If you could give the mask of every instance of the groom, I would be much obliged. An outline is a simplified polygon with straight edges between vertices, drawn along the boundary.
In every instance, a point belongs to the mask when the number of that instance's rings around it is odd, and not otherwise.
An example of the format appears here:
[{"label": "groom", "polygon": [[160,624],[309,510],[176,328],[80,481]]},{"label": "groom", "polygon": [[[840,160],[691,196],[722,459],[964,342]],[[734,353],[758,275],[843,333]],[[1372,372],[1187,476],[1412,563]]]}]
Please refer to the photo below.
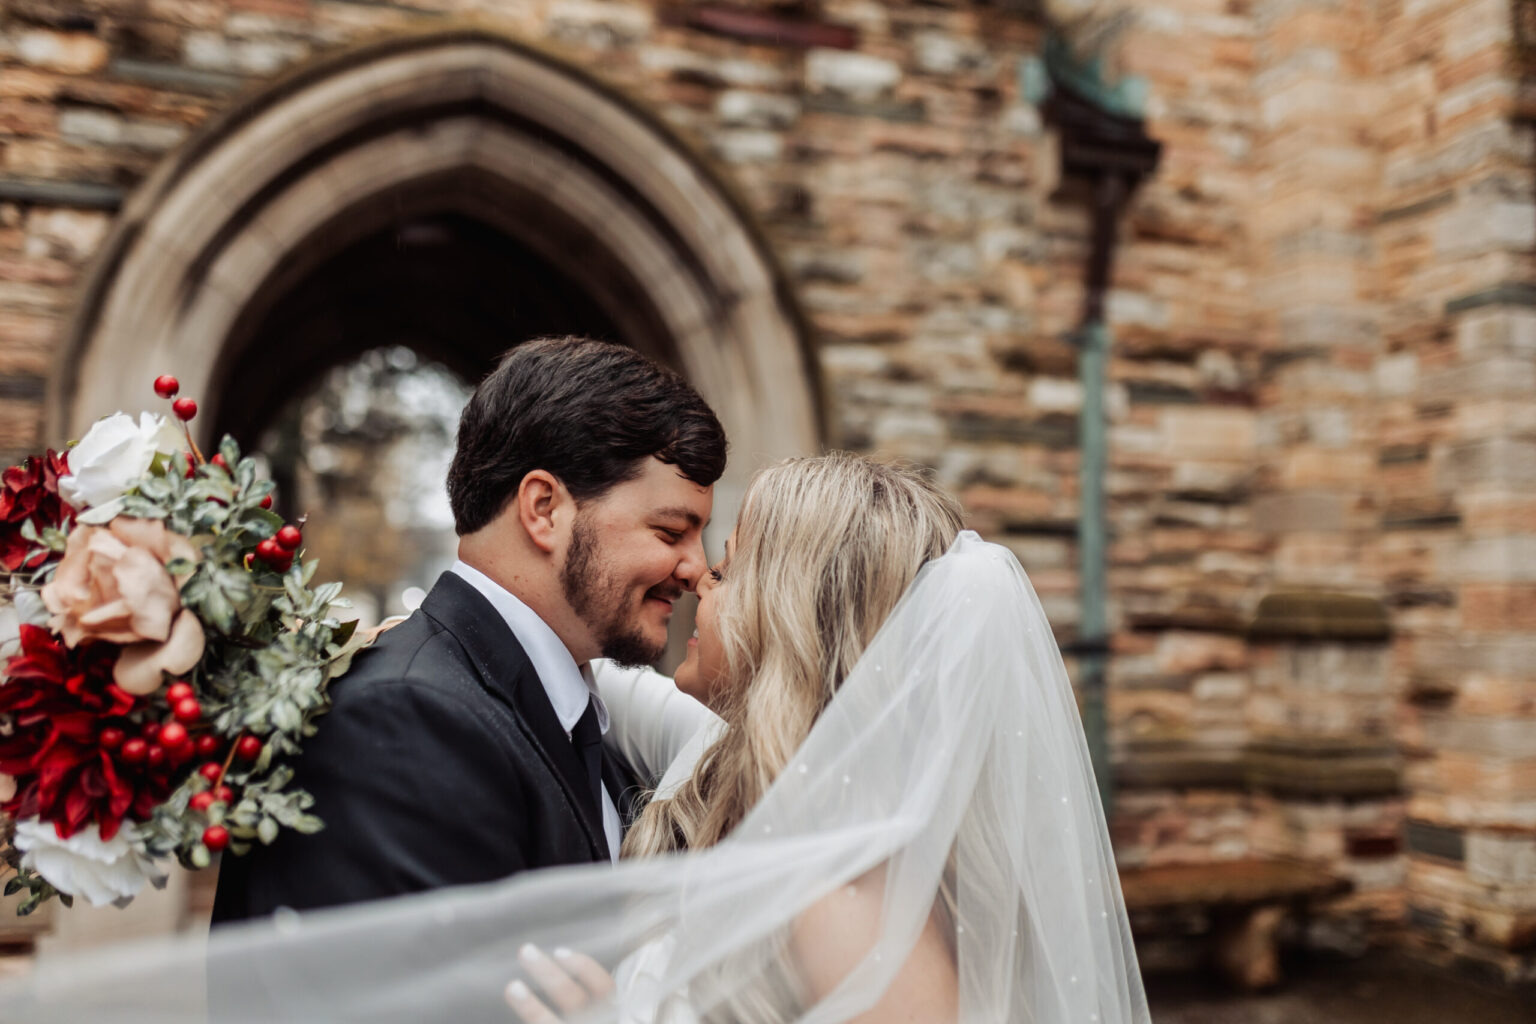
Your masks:
[{"label": "groom", "polygon": [[214,924],[268,914],[281,907],[300,910],[499,879],[521,870],[617,858],[627,778],[600,743],[608,722],[586,663],[599,655],[630,664],[652,662],[663,651],[673,602],[707,570],[701,535],[726,458],[725,434],[711,409],[682,378],[622,346],[565,337],[535,341],[514,348],[474,393],[463,413],[447,485],[459,539],[459,561],[439,579],[419,610],[359,655],[351,670],[331,686],[332,707],[296,762],[296,786],[311,793],[325,828],[310,836],[285,829],[273,844],[223,861],[214,910]]}]

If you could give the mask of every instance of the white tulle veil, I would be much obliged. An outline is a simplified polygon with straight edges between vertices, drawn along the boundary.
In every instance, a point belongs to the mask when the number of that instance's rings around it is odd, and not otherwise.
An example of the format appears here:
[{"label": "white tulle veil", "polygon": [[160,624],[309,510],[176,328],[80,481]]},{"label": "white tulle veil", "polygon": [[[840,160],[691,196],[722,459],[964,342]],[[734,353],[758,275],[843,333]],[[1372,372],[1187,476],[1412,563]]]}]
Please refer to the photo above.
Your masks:
[{"label": "white tulle veil", "polygon": [[[502,990],[520,974],[516,952],[524,943],[580,950],[617,971],[617,998],[578,1015],[591,1021],[843,1021],[878,1001],[938,905],[957,960],[961,1020],[978,1024],[1130,1024],[1149,1020],[1113,858],[1072,691],[1040,604],[1012,553],[965,532],[946,555],[924,567],[787,769],[733,835],[713,849],[679,856],[525,874],[505,882],[237,926],[203,939],[170,940],[44,963],[29,978],[0,986],[0,1016],[25,1021],[511,1021]],[[840,953],[858,965],[824,998],[811,1002],[796,981],[801,965],[785,936],[805,911],[873,880],[883,888],[877,940]]]}]

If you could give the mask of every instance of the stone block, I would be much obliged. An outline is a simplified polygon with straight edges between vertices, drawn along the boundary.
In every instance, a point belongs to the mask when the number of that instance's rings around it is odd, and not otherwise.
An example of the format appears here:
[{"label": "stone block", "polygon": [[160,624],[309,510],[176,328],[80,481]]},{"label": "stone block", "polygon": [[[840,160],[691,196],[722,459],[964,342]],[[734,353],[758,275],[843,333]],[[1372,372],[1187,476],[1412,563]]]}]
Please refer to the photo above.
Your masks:
[{"label": "stone block", "polygon": [[1510,631],[1522,631],[1536,633],[1536,583],[1519,584],[1469,584],[1461,588],[1459,604],[1462,628],[1475,633]]},{"label": "stone block", "polygon": [[716,100],[716,114],[722,124],[730,127],[778,129],[787,128],[797,120],[800,114],[800,103],[792,97],[777,94],[735,89],[723,92]]},{"label": "stone block", "polygon": [[186,129],[182,125],[151,122],[126,118],[101,110],[82,108],[65,110],[59,117],[59,130],[62,137],[69,141],[106,146],[121,146],[155,152],[167,150],[179,144],[187,135]]},{"label": "stone block", "polygon": [[784,137],[777,132],[753,129],[727,129],[712,133],[711,142],[714,152],[725,162],[733,164],[760,164],[773,163],[781,158],[784,150]]},{"label": "stone block", "polygon": [[37,67],[68,74],[86,74],[100,70],[108,63],[109,49],[105,41],[91,34],[82,32],[63,32],[37,29],[22,32],[14,41],[14,54],[24,63]]},{"label": "stone block", "polygon": [[1405,845],[1409,853],[1435,858],[1459,864],[1465,860],[1466,852],[1465,834],[1462,830],[1444,827],[1421,821],[1409,821],[1405,828]]},{"label": "stone block", "polygon": [[1169,407],[1161,412],[1160,419],[1168,456],[1179,458],[1245,459],[1253,455],[1256,413],[1251,410],[1215,407]]},{"label": "stone block", "polygon": [[603,49],[636,43],[651,34],[655,23],[655,12],[650,4],[619,2],[612,0],[551,0],[547,17],[548,30],[554,37],[595,49]]},{"label": "stone block", "polygon": [[806,84],[814,92],[830,92],[861,101],[875,100],[890,93],[902,79],[901,67],[889,60],[862,53],[839,50],[815,49],[807,54],[805,64]]},{"label": "stone block", "polygon": [[1468,875],[1474,881],[1495,885],[1536,886],[1536,834],[1472,831],[1465,838],[1465,862]]},{"label": "stone block", "polygon": [[996,63],[981,39],[934,30],[918,32],[912,39],[913,56],[918,69],[927,74],[947,76],[968,73],[987,74]]},{"label": "stone block", "polygon": [[1234,671],[1246,668],[1248,663],[1247,645],[1240,639],[1232,636],[1175,631],[1167,631],[1157,640],[1156,661],[1159,671],[1171,674],[1198,673],[1220,670]]},{"label": "stone block", "polygon": [[1527,358],[1536,353],[1536,308],[1485,308],[1471,310],[1459,319],[1456,326],[1457,349],[1465,357],[1472,358],[1495,354],[1516,354]]},{"label": "stone block", "polygon": [[1456,575],[1465,582],[1490,582],[1516,584],[1536,583],[1536,534],[1517,534],[1512,536],[1471,538],[1462,542],[1455,561]]},{"label": "stone block", "polygon": [[[1472,753],[1492,758],[1519,759],[1536,759],[1536,719],[1511,717],[1490,718],[1446,714],[1425,717],[1424,730],[1426,739],[1432,746],[1455,752]],[[1536,802],[1535,793],[1532,802]]]},{"label": "stone block", "polygon": [[1348,521],[1348,509],[1354,500],[1350,497],[1333,491],[1293,491],[1277,494],[1262,494],[1255,497],[1252,506],[1252,517],[1255,528],[1269,533],[1292,533],[1304,531],[1332,532],[1344,529]]},{"label": "stone block", "polygon": [[1302,490],[1325,488],[1354,488],[1371,475],[1374,460],[1371,452],[1359,449],[1347,449],[1307,447],[1293,450],[1281,457],[1279,479],[1284,487]]}]

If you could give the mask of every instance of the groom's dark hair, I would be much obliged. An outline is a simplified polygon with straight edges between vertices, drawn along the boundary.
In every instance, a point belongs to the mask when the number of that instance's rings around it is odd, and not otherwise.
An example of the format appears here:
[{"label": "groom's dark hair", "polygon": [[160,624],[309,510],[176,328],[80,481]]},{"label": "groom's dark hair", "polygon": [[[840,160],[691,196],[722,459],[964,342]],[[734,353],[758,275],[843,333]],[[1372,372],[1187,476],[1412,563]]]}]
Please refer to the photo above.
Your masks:
[{"label": "groom's dark hair", "polygon": [[646,459],[653,457],[673,466],[694,483],[711,486],[725,470],[727,444],[724,431],[712,410],[685,379],[625,346],[575,337],[534,339],[509,351],[475,391],[462,413],[447,488],[458,535],[479,531],[503,510],[528,472],[541,468],[557,477],[579,503],[601,496],[614,486],[638,476]]}]

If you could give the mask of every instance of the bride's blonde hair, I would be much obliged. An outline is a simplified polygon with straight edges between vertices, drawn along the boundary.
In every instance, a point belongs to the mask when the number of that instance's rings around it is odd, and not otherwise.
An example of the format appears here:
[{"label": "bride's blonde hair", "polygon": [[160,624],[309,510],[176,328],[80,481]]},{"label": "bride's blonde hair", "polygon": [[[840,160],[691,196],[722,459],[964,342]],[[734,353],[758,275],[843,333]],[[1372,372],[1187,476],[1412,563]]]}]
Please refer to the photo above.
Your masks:
[{"label": "bride's blonde hair", "polygon": [[715,684],[727,729],[672,799],[652,801],[630,830],[622,847],[625,857],[706,847],[717,843],[743,819],[792,757],[922,565],[946,552],[963,526],[959,502],[914,470],[846,452],[784,461],[757,474],[744,498],[735,541],[716,601],[716,625],[724,651],[723,675]]}]

